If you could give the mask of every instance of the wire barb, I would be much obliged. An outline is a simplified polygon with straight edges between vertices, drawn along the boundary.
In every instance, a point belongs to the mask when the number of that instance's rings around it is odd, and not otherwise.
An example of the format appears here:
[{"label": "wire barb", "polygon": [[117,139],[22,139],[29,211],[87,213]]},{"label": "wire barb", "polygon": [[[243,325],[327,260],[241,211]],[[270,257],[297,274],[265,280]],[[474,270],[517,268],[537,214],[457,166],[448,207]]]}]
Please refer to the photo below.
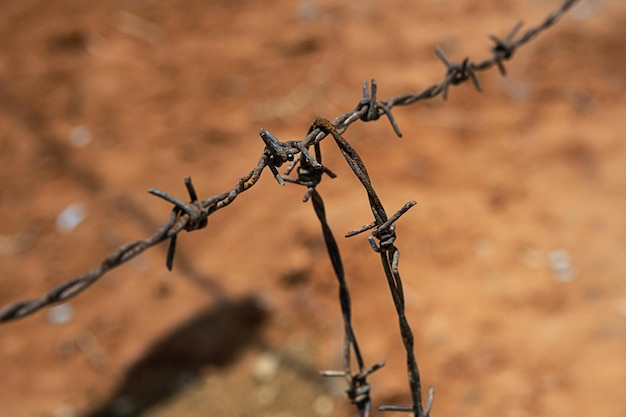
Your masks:
[{"label": "wire barb", "polygon": [[523,25],[523,21],[519,21],[504,39],[504,41],[492,34],[487,35],[496,44],[492,48],[492,53],[493,53],[495,62],[502,76],[506,76],[507,73],[503,63],[504,60],[510,60],[515,52],[515,46],[513,42],[513,39]]},{"label": "wire barb", "polygon": [[[379,411],[387,412],[385,411],[398,412],[413,412],[413,406],[407,405],[382,405],[378,407]],[[420,417],[429,417],[431,412],[434,399],[434,395],[435,391],[433,387],[429,387],[429,394],[426,407],[424,409]]]},{"label": "wire barb", "polygon": [[[326,167],[321,164],[321,150],[319,146],[315,146],[316,157],[314,159],[311,154],[311,158],[306,157],[298,159],[299,165],[297,170],[298,178],[284,177],[285,181],[299,185],[306,186],[307,190],[303,198],[303,202],[307,202],[316,186],[321,182],[323,174],[327,174],[330,178],[336,178],[336,174]],[[305,151],[310,155],[309,150]],[[304,151],[301,155],[305,155]]]},{"label": "wire barb", "polygon": [[259,133],[266,146],[264,152],[269,158],[269,163],[268,165],[278,183],[282,186],[285,184],[282,177],[276,168],[282,166],[282,164],[288,161],[293,161],[296,154],[298,154],[301,150],[290,143],[282,142],[280,141],[268,131],[262,128],[261,127]]},{"label": "wire barb", "polygon": [[386,362],[382,361],[356,374],[348,374],[344,371],[320,371],[320,375],[324,377],[345,377],[348,382],[348,388],[346,389],[346,393],[351,402],[356,406],[362,416],[368,416],[371,408],[371,400],[370,396],[371,388],[367,381],[367,377],[384,366]]},{"label": "wire barb", "polygon": [[457,85],[465,82],[469,79],[471,79],[477,91],[481,92],[482,89],[474,70],[474,67],[469,58],[465,58],[461,63],[450,63],[443,52],[438,46],[435,49],[436,54],[439,58],[447,67],[447,71],[445,79],[442,85],[443,91],[443,99],[447,101],[448,90],[450,85]]},{"label": "wire barb", "polygon": [[[192,182],[191,177],[185,177],[184,182],[190,198],[190,203],[186,203],[164,192],[157,189],[151,189],[147,191],[151,194],[157,196],[169,202],[174,205],[171,215],[170,221],[174,222],[178,220],[181,213],[183,212],[190,216],[185,221],[184,229],[189,232],[194,230],[198,230],[206,227],[208,223],[208,211],[204,210],[199,201],[194,187]],[[166,268],[171,271],[173,267],[173,262],[177,241],[177,232],[170,236],[168,249],[166,257]]]},{"label": "wire barb", "polygon": [[370,244],[375,252],[380,252],[393,245],[396,239],[395,228],[395,222],[412,207],[417,204],[415,201],[409,201],[399,210],[385,222],[377,227],[372,233],[373,236],[381,242],[377,245],[373,238],[369,237]]},{"label": "wire barb", "polygon": [[363,96],[353,111],[359,115],[360,120],[366,122],[378,120],[383,114],[387,117],[396,135],[401,138],[402,137],[402,133],[391,111],[391,109],[384,101],[377,101],[377,84],[375,79],[371,79],[370,89],[368,89],[367,81],[363,81],[362,86]]}]

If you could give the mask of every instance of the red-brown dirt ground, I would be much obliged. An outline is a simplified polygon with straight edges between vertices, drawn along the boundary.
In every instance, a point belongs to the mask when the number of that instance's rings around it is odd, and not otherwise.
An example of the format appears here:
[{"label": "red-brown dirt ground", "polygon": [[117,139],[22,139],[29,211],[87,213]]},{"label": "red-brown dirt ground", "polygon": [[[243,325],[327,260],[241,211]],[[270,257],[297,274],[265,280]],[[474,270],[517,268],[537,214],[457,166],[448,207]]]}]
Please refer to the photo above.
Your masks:
[{"label": "red-brown dirt ground", "polygon": [[[256,164],[264,146],[257,133],[262,126],[282,140],[301,139],[316,116],[330,119],[353,108],[361,96],[361,81],[376,78],[381,98],[417,91],[441,80],[446,70],[433,52],[439,44],[451,60],[487,58],[490,32],[502,38],[520,19],[533,26],[562,3],[556,0],[360,1],[156,1],[140,0],[103,2],[23,0],[0,3],[0,304],[39,296],[57,284],[92,268],[121,243],[148,236],[169,218],[170,206],[145,192],[154,186],[186,200],[183,178],[191,175],[201,198],[228,190]],[[359,152],[389,213],[413,199],[419,202],[397,224],[408,317],[415,334],[415,348],[424,386],[436,388],[433,416],[510,416],[625,417],[626,409],[626,4],[619,0],[586,0],[577,5],[561,22],[515,53],[504,79],[496,69],[479,74],[483,93],[468,84],[451,89],[447,102],[439,98],[394,111],[405,137],[397,139],[386,120],[355,124],[344,135]],[[210,218],[207,229],[180,235],[173,272],[165,270],[165,243],[112,272],[61,309],[45,310],[25,319],[0,325],[0,417],[81,417],[143,412],[145,416],[357,416],[344,394],[342,380],[321,380],[318,369],[341,369],[342,329],[336,285],[312,208],[301,202],[304,188],[288,184],[281,188],[266,171],[257,185]],[[324,162],[339,175],[318,186],[342,251],[352,296],[355,329],[368,365],[385,359],[387,366],[370,377],[374,405],[409,402],[404,356],[393,305],[381,267],[364,234],[344,240],[343,233],[372,221],[365,194],[331,141],[323,142]],[[72,231],[58,231],[58,214],[75,203],[84,209],[85,219]],[[66,322],[51,315],[66,312]]]}]

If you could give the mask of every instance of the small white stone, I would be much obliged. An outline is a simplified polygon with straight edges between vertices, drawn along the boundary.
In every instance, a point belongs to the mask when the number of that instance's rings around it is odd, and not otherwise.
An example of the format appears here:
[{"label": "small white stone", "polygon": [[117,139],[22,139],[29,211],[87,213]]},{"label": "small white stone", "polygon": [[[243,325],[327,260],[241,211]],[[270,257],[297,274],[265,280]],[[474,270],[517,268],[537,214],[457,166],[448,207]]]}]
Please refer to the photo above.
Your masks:
[{"label": "small white stone", "polygon": [[301,1],[297,11],[298,18],[303,21],[308,22],[314,21],[318,17],[319,13],[318,5],[313,1],[308,1],[304,0],[306,1]]},{"label": "small white stone", "polygon": [[83,125],[78,125],[71,129],[69,137],[70,143],[76,147],[83,147],[90,143],[92,139],[92,135],[91,130],[87,127]]},{"label": "small white stone", "polygon": [[57,325],[66,323],[70,321],[73,317],[74,311],[70,304],[62,304],[50,308],[48,311],[48,319],[51,324]]},{"label": "small white stone", "polygon": [[254,366],[253,371],[254,378],[259,382],[264,383],[269,382],[274,379],[278,369],[279,365],[278,359],[275,355],[267,354],[262,354],[257,360]]},{"label": "small white stone", "polygon": [[86,209],[83,204],[79,203],[74,203],[67,207],[57,216],[56,223],[56,227],[59,232],[67,234],[73,231],[85,218],[87,213]]},{"label": "small white stone", "polygon": [[569,254],[566,250],[553,250],[549,255],[551,265],[553,270],[556,275],[558,281],[563,282],[570,282],[574,280],[575,271],[571,265]]}]

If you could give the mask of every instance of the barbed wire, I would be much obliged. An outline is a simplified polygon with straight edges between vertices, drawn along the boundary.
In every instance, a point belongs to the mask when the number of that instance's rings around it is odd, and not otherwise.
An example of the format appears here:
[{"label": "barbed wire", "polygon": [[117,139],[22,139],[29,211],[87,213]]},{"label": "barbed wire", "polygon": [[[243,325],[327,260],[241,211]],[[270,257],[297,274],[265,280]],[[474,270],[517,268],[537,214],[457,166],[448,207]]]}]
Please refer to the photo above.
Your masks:
[{"label": "barbed wire", "polygon": [[[169,239],[166,267],[171,270],[173,266],[177,237],[183,230],[190,232],[206,228],[210,214],[229,205],[241,194],[256,184],[265,168],[269,169],[278,183],[283,186],[287,182],[307,187],[303,202],[310,200],[320,224],[331,263],[339,285],[339,298],[344,326],[343,371],[321,371],[322,376],[345,378],[347,383],[346,393],[362,417],[368,417],[371,410],[370,388],[366,377],[384,366],[383,361],[366,368],[352,324],[350,295],[337,242],[327,221],[323,199],[316,189],[324,175],[334,178],[335,174],[322,163],[320,142],[328,136],[333,138],[349,166],[366,191],[374,221],[347,233],[345,238],[372,230],[369,240],[373,250],[379,253],[398,317],[400,331],[407,357],[407,371],[412,405],[381,405],[378,410],[411,412],[418,417],[429,417],[435,391],[431,386],[425,406],[422,400],[421,378],[414,352],[414,338],[405,313],[405,302],[399,267],[400,252],[395,245],[397,220],[417,203],[410,201],[389,218],[373,187],[366,168],[358,153],[343,136],[351,124],[358,121],[371,122],[385,115],[398,138],[403,135],[391,111],[398,106],[406,106],[441,95],[447,100],[450,86],[456,86],[470,81],[478,91],[482,90],[477,73],[496,66],[503,77],[507,74],[504,63],[513,57],[518,48],[528,43],[559,20],[578,0],[567,0],[539,24],[516,37],[522,26],[521,22],[515,25],[504,39],[489,35],[494,44],[490,58],[475,62],[466,57],[460,62],[450,62],[441,49],[436,48],[435,53],[447,69],[443,80],[416,93],[399,95],[386,100],[377,100],[377,83],[373,78],[369,85],[364,81],[362,87],[362,97],[353,110],[337,117],[331,121],[319,118],[312,123],[304,139],[283,142],[264,129],[260,129],[259,134],[265,146],[256,166],[229,191],[199,200],[191,179],[187,177],[184,182],[190,201],[185,202],[161,190],[151,188],[148,192],[174,205],[169,220],[150,237],[121,245],[111,253],[96,267],[57,286],[40,298],[15,302],[0,310],[0,323],[23,318],[45,307],[69,300],[88,288],[110,270],[123,264],[157,244]],[[351,366],[351,354],[355,356],[358,372],[353,372]],[[278,168],[289,163],[284,174],[279,173]],[[297,178],[289,176],[297,166]]]}]

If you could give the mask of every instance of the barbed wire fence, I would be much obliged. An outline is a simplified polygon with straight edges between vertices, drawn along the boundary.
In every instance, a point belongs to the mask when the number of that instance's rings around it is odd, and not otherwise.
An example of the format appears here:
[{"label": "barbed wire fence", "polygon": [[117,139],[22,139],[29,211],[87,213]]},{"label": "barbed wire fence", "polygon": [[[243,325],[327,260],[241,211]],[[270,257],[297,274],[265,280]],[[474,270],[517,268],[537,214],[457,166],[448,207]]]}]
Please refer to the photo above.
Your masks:
[{"label": "barbed wire fence", "polygon": [[[435,389],[430,388],[424,404],[420,373],[414,353],[413,333],[405,314],[404,294],[399,269],[400,252],[394,244],[396,237],[396,221],[417,203],[410,201],[389,217],[373,186],[366,168],[358,153],[343,136],[350,126],[357,121],[370,122],[386,117],[398,138],[403,135],[391,111],[398,106],[406,106],[441,95],[445,101],[450,88],[470,81],[479,92],[481,88],[477,73],[497,67],[502,76],[507,75],[504,63],[512,58],[517,50],[557,22],[579,0],[566,0],[558,9],[551,13],[540,23],[517,36],[523,25],[519,22],[504,39],[489,34],[494,44],[491,49],[491,57],[482,61],[474,61],[467,57],[460,62],[450,62],[441,49],[436,48],[436,54],[446,68],[443,80],[416,93],[399,95],[386,100],[377,99],[377,81],[363,82],[361,98],[354,109],[331,120],[317,118],[310,126],[304,139],[283,142],[264,129],[260,129],[259,134],[265,145],[257,164],[247,175],[243,176],[231,190],[199,200],[191,179],[186,177],[184,182],[190,201],[186,202],[160,190],[150,188],[148,192],[174,205],[169,219],[151,237],[123,244],[112,252],[96,267],[57,286],[39,298],[15,302],[0,309],[0,323],[23,318],[43,308],[69,300],[88,288],[109,271],[127,262],[148,249],[168,239],[169,245],[166,257],[166,267],[171,270],[173,266],[177,237],[183,230],[189,232],[206,228],[210,215],[229,205],[241,194],[256,184],[265,168],[269,169],[278,183],[283,186],[287,182],[306,187],[303,202],[311,201],[315,213],[320,223],[325,244],[339,287],[339,298],[344,328],[343,371],[320,371],[323,377],[345,377],[347,396],[357,409],[361,417],[368,417],[371,411],[370,387],[367,377],[384,366],[384,361],[366,367],[351,321],[351,301],[340,252],[334,235],[327,221],[324,203],[316,188],[325,175],[335,179],[335,174],[322,163],[321,141],[331,136],[352,170],[365,189],[374,220],[370,223],[347,233],[346,238],[371,230],[369,241],[373,250],[379,254],[397,313],[400,331],[406,352],[407,373],[412,405],[380,405],[377,410],[409,412],[418,417],[429,417],[433,402]],[[284,174],[279,173],[278,168],[289,163]],[[352,354],[355,359],[358,370],[352,371]],[[291,176],[295,169],[296,177]]]}]

